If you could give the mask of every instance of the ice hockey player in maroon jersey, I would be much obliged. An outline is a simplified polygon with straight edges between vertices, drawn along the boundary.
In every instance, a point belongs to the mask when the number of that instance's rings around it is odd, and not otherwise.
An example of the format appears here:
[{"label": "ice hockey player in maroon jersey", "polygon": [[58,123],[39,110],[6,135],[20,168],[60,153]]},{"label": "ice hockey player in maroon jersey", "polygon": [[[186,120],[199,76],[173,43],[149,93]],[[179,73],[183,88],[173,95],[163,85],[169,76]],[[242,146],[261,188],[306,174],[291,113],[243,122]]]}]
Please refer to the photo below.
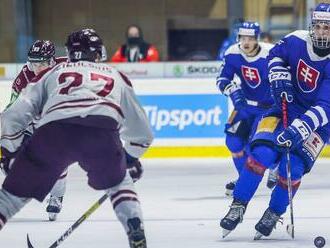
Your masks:
[{"label": "ice hockey player in maroon jersey", "polygon": [[[89,29],[83,29],[69,35],[66,45],[68,50],[69,62],[65,62],[45,70],[32,80],[13,105],[6,109],[1,116],[1,163],[5,162],[7,157],[16,152],[15,160],[0,190],[0,228],[33,198],[42,201],[47,195],[59,177],[70,164],[77,162],[87,172],[88,184],[96,190],[102,190],[108,193],[114,209],[128,236],[130,248],[147,248],[142,217],[142,213],[131,175],[127,171],[127,167],[140,167],[139,159],[151,144],[153,137],[147,116],[137,99],[129,79],[108,64],[99,63],[102,56],[103,44],[100,37]],[[37,123],[36,129],[28,142],[21,147],[22,133],[27,127],[30,121],[41,113],[40,118]],[[24,176],[25,180],[16,180]]]},{"label": "ice hockey player in maroon jersey", "polygon": [[[20,94],[27,86],[31,82],[33,78],[40,74],[42,71],[55,66],[60,63],[67,61],[67,57],[55,57],[55,47],[52,41],[46,40],[36,40],[30,48],[28,52],[28,57],[27,62],[22,69],[14,81],[12,85],[12,91],[9,105],[6,107],[8,107],[14,103]],[[50,193],[46,210],[49,216],[49,220],[52,221],[56,220],[58,214],[62,208],[62,203],[65,192],[66,187],[66,183],[67,171],[64,171],[54,186]],[[32,135],[34,128],[35,121],[32,121],[27,129],[24,133],[25,137],[25,141]],[[7,170],[10,168],[5,168],[3,169]]]}]

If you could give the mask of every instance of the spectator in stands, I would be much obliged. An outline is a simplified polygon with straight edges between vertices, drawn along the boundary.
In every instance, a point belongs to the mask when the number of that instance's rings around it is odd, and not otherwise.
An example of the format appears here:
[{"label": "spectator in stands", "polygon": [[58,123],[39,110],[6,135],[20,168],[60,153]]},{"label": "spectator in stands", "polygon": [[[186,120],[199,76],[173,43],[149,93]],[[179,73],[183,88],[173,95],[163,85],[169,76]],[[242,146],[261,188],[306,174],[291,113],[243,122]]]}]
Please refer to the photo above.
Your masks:
[{"label": "spectator in stands", "polygon": [[260,35],[260,40],[265,43],[269,43],[272,44],[273,42],[273,38],[271,34],[267,32],[262,32]]},{"label": "spectator in stands", "polygon": [[116,51],[111,60],[111,62],[155,62],[159,61],[159,53],[155,46],[148,43],[143,39],[143,35],[142,31],[140,27],[136,25],[131,25],[127,28],[126,37],[126,43],[124,44]]},{"label": "spectator in stands", "polygon": [[225,52],[229,47],[237,42],[237,36],[238,30],[241,25],[244,21],[244,19],[240,18],[236,19],[235,19],[233,23],[231,32],[229,37],[223,41],[218,51],[217,60],[223,60]]}]

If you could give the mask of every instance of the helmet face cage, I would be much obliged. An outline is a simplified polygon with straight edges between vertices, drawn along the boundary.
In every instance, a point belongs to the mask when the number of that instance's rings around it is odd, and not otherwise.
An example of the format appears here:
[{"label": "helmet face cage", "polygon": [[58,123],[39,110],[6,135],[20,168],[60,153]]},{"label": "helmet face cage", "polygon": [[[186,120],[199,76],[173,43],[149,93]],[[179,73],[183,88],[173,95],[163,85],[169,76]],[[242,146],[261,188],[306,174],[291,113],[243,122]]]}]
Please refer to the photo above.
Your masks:
[{"label": "helmet face cage", "polygon": [[321,3],[316,6],[316,7],[312,14],[311,20],[312,20],[311,24],[309,27],[309,34],[311,38],[314,47],[321,49],[326,49],[330,48],[330,4],[326,3]]},{"label": "helmet face cage", "polygon": [[105,48],[101,39],[96,32],[92,29],[83,29],[78,31],[74,32],[69,35],[67,40],[66,45],[68,56],[71,62],[74,62],[82,60],[90,61],[94,62],[99,59],[101,61],[106,60],[106,52]]},{"label": "helmet face cage", "polygon": [[[309,27],[309,33],[314,47],[321,49],[326,49],[330,48],[330,21],[318,20],[313,20],[310,26]],[[321,29],[323,30],[321,31],[317,31]]]}]

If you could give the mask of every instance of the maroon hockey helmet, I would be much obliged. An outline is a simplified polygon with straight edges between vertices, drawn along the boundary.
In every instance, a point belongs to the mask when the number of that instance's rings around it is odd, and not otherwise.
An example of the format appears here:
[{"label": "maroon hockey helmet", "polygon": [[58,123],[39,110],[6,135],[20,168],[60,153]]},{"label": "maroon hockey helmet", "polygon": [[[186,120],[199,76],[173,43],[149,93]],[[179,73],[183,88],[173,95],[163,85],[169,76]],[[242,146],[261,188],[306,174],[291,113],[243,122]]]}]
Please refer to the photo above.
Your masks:
[{"label": "maroon hockey helmet", "polygon": [[55,47],[53,43],[51,41],[47,40],[36,40],[32,46],[31,47],[28,53],[28,61],[31,62],[35,63],[48,61],[55,57]]},{"label": "maroon hockey helmet", "polygon": [[68,54],[70,61],[74,62],[82,60],[95,62],[98,58],[98,54],[101,61],[104,55],[104,48],[102,40],[98,34],[96,33],[94,29],[81,29],[83,30],[76,31],[70,34],[67,39],[66,46]]}]

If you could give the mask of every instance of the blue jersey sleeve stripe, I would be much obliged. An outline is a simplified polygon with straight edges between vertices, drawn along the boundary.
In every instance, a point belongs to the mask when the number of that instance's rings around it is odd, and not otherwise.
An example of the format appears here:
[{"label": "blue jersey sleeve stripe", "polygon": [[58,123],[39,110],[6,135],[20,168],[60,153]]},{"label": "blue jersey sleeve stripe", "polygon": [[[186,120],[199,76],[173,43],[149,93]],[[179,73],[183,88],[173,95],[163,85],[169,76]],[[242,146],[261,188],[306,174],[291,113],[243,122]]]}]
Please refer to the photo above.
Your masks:
[{"label": "blue jersey sleeve stripe", "polygon": [[301,119],[305,122],[310,126],[312,130],[316,130],[317,129],[321,126],[328,124],[328,119],[326,114],[324,110],[321,106],[313,106],[312,108],[305,112]]},{"label": "blue jersey sleeve stripe", "polygon": [[[313,111],[309,110],[305,113],[305,116],[309,117],[313,124],[313,128],[311,129],[316,130],[320,125],[319,118]],[[305,121],[310,123],[310,121],[305,120]]]},{"label": "blue jersey sleeve stripe", "polygon": [[311,108],[315,109],[320,114],[322,119],[322,123],[321,125],[323,126],[327,124],[329,122],[325,111],[321,106],[316,106]]},{"label": "blue jersey sleeve stripe", "polygon": [[281,65],[283,65],[284,61],[280,58],[279,57],[275,57],[273,58],[269,61],[268,66]]}]

